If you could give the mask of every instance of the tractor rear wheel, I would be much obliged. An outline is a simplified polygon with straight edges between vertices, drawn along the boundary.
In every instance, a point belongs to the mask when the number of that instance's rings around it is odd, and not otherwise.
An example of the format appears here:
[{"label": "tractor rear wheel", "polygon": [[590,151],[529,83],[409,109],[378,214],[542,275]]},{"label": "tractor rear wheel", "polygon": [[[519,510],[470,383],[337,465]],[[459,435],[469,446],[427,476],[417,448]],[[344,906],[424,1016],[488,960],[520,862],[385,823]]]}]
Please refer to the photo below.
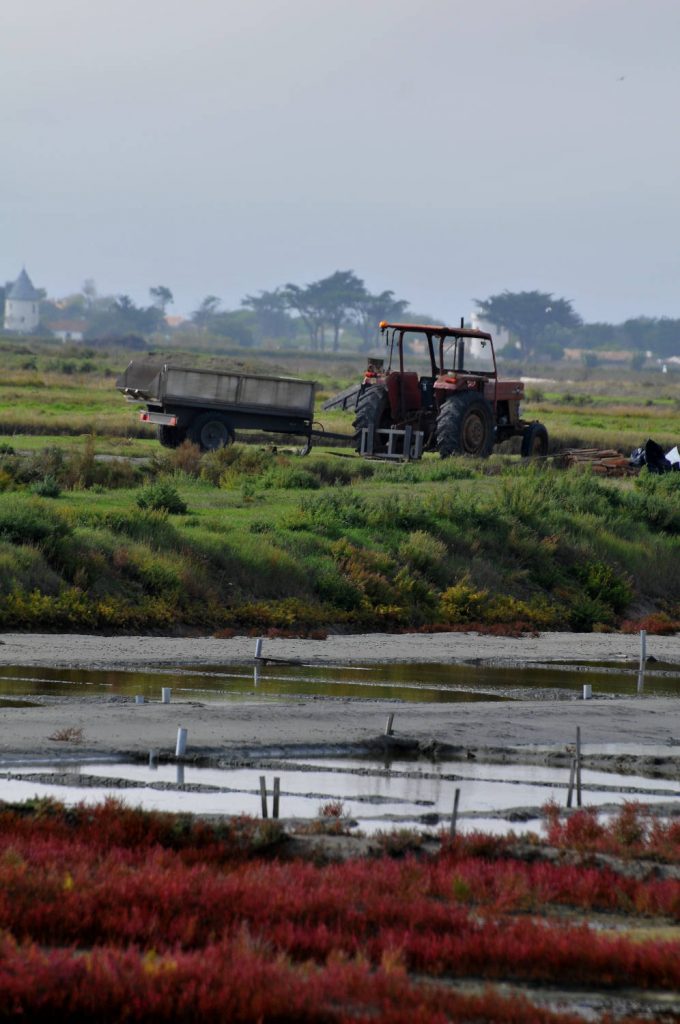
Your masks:
[{"label": "tractor rear wheel", "polygon": [[546,428],[542,423],[536,421],[529,424],[524,430],[522,435],[521,456],[525,458],[545,457],[548,453],[548,434]]},{"label": "tractor rear wheel", "polygon": [[190,440],[197,445],[204,451],[213,451],[231,444],[235,441],[234,431],[228,419],[219,412],[206,412],[193,420],[187,432]]},{"label": "tractor rear wheel", "polygon": [[[354,444],[356,452],[361,450],[362,429],[372,426],[375,431],[390,427],[389,401],[387,390],[379,385],[370,385],[358,398],[356,406],[356,414],[353,424],[355,432]],[[374,441],[374,451],[378,452],[386,449],[386,443],[376,437]]]},{"label": "tractor rear wheel", "polygon": [[442,458],[458,454],[485,458],[490,454],[494,443],[494,426],[491,406],[482,396],[475,392],[462,392],[452,396],[444,402],[440,409],[437,420],[437,448]]}]

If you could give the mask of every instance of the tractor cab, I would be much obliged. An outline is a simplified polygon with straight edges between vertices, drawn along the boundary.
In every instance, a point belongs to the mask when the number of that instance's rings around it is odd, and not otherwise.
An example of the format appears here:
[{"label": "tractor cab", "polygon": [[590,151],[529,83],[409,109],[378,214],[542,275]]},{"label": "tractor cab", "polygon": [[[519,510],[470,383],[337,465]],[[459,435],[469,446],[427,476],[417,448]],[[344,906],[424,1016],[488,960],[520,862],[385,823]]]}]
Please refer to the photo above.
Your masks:
[{"label": "tractor cab", "polygon": [[[362,433],[370,429],[372,437],[383,437],[391,431],[408,429],[422,434],[423,450],[437,450],[442,457],[458,454],[486,457],[494,445],[515,436],[522,436],[522,455],[546,455],[548,445],[547,432],[542,424],[525,422],[521,417],[520,403],[525,393],[522,380],[499,380],[492,337],[486,332],[461,326],[456,328],[439,325],[395,323],[383,321],[379,326],[387,348],[386,359],[371,359],[356,398],[355,438],[360,451]],[[424,373],[405,369],[405,355],[414,360],[430,362]]]}]

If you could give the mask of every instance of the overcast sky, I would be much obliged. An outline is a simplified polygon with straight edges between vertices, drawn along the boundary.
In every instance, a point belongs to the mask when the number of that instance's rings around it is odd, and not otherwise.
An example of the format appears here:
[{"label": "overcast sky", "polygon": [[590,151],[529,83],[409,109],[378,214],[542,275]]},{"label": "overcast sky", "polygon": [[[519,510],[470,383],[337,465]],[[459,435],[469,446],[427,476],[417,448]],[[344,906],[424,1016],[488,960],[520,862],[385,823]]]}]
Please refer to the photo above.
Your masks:
[{"label": "overcast sky", "polygon": [[0,19],[0,280],[14,279],[24,263],[36,285],[59,297],[94,277],[100,293],[126,293],[147,304],[149,286],[164,284],[175,293],[175,312],[188,313],[210,292],[236,308],[245,294],[291,281],[302,284],[341,269],[353,269],[373,291],[391,288],[417,310],[453,321],[473,308],[473,299],[504,290],[545,290],[570,299],[584,318],[616,321],[641,314],[680,317],[680,0],[294,0],[1,0]]}]

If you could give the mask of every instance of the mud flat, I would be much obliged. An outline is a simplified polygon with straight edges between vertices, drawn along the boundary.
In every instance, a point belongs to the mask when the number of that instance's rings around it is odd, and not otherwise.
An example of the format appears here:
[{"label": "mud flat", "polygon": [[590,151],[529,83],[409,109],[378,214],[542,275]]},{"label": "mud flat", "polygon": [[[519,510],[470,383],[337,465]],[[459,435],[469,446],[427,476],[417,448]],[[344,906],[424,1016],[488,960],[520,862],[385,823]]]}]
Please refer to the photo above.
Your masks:
[{"label": "mud flat", "polygon": [[[231,757],[347,756],[353,753],[438,756],[470,753],[481,760],[566,757],[566,747],[574,742],[577,726],[581,727],[584,746],[606,755],[608,747],[631,760],[644,756],[661,768],[662,762],[680,758],[680,701],[674,698],[630,698],[584,701],[479,702],[465,705],[420,705],[409,703],[326,698],[283,701],[202,704],[196,701],[149,702],[139,705],[127,697],[43,697],[0,710],[0,755],[60,756],[66,753],[141,755],[153,748],[173,755],[178,727],[187,728],[189,757]],[[394,715],[394,736],[387,740],[384,733],[387,713]]]},{"label": "mud flat", "polygon": [[[329,664],[445,662],[479,661],[494,664],[525,664],[561,661],[632,661],[639,657],[639,637],[635,634],[585,634],[546,632],[535,636],[503,637],[454,632],[430,634],[397,634],[331,635],[325,640],[266,638],[262,644],[265,657],[300,660],[306,663]],[[67,666],[90,668],[156,667],[176,665],[240,664],[252,661],[256,642],[253,637],[238,636],[226,639],[205,637],[100,636],[79,634],[48,634],[0,633],[0,665]],[[669,637],[648,637],[647,653],[660,661],[680,664],[680,634]]]},{"label": "mud flat", "polygon": [[[680,751],[680,700],[671,696],[603,697],[592,699],[484,701],[462,704],[423,704],[393,700],[315,697],[207,703],[192,699],[138,703],[124,696],[50,696],[48,686],[43,693],[13,707],[0,707],[0,756],[121,755],[142,756],[152,748],[173,756],[178,727],[187,728],[189,758],[240,757],[348,756],[353,753],[438,756],[472,755],[481,760],[530,760],[566,757],[580,725],[585,752],[598,756],[630,759],[630,771],[642,757],[661,774],[675,777]],[[296,659],[306,664],[431,663],[457,662],[529,665],[535,663],[619,661],[633,664],[639,655],[639,639],[636,635],[547,633],[535,637],[497,638],[468,633],[332,636],[325,640],[264,639],[263,655],[275,658]],[[254,637],[212,638],[109,637],[83,635],[2,634],[0,665],[126,669],[253,663]],[[648,653],[665,664],[680,664],[680,637],[649,637]],[[387,714],[394,714],[394,736],[387,740],[384,735]]]}]

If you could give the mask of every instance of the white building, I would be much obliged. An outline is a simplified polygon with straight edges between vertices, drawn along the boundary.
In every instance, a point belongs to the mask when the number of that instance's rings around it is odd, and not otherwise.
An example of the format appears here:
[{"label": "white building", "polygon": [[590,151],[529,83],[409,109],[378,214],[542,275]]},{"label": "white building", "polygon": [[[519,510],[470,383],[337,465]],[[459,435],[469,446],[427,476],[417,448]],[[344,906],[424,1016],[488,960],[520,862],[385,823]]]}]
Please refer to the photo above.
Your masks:
[{"label": "white building", "polygon": [[4,326],[5,330],[20,333],[30,333],[38,327],[40,317],[39,308],[40,294],[34,287],[26,271],[23,269],[14,284],[8,284],[5,297]]}]

